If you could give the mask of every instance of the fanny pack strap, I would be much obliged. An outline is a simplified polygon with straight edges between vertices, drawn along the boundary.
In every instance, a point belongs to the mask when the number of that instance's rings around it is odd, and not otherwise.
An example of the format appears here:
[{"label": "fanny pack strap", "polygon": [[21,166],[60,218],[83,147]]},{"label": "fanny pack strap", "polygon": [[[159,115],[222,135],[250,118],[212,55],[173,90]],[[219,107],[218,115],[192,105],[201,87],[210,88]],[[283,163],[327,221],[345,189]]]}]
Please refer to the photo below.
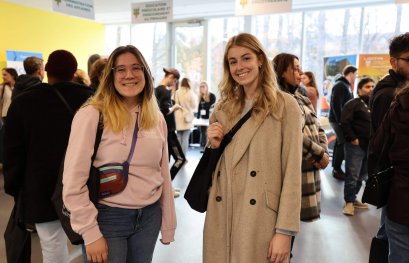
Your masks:
[{"label": "fanny pack strap", "polygon": [[136,112],[136,121],[134,130],[133,134],[132,143],[128,157],[128,159],[124,162],[129,164],[133,156],[137,140],[137,136],[139,129],[138,123],[139,117],[139,112]]}]

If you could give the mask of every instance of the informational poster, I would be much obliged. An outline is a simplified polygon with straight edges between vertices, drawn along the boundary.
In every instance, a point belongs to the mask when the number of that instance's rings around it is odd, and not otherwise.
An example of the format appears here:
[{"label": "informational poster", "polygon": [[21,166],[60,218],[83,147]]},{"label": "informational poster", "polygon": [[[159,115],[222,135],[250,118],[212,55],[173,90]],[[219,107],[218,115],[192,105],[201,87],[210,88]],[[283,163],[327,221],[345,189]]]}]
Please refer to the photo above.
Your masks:
[{"label": "informational poster", "polygon": [[27,57],[32,56],[43,58],[43,57],[42,53],[33,52],[21,51],[10,50],[6,50],[6,63],[7,67],[15,68],[19,75],[21,74],[25,74],[24,65],[23,67],[23,62]]},{"label": "informational poster", "polygon": [[139,23],[149,23],[164,22],[168,22],[172,21],[173,17],[173,0],[167,0],[165,1],[155,1],[139,3],[132,3],[132,23],[136,24]]},{"label": "informational poster", "polygon": [[235,0],[235,15],[257,15],[261,14],[282,13],[291,12],[292,8],[292,0]]},{"label": "informational poster", "polygon": [[359,56],[358,73],[359,77],[370,77],[377,81],[379,80],[386,75],[391,67],[390,62],[390,58],[389,54],[360,54]]},{"label": "informational poster", "polygon": [[94,0],[52,0],[53,11],[69,15],[85,18],[94,20],[95,16],[94,7]]}]

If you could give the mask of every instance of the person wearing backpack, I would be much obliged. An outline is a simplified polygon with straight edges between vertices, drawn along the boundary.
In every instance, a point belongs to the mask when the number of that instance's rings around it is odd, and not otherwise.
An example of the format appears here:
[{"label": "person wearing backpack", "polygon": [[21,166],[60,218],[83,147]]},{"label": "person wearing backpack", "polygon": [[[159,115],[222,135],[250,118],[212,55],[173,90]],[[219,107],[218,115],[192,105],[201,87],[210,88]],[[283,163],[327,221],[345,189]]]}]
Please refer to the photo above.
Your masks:
[{"label": "person wearing backpack", "polygon": [[[5,141],[4,168],[5,192],[15,197],[21,196],[21,211],[19,218],[25,225],[33,230],[33,225],[39,235],[44,263],[65,263],[69,262],[67,243],[67,238],[62,228],[51,200],[57,181],[60,166],[68,141],[73,114],[67,108],[66,102],[72,110],[76,111],[92,94],[92,90],[84,86],[70,82],[77,68],[77,61],[73,54],[65,50],[56,50],[49,55],[45,69],[48,79],[48,83],[40,83],[36,88],[27,90],[12,100],[7,116],[8,120],[5,126]],[[58,96],[57,91],[64,98],[65,102]]]}]

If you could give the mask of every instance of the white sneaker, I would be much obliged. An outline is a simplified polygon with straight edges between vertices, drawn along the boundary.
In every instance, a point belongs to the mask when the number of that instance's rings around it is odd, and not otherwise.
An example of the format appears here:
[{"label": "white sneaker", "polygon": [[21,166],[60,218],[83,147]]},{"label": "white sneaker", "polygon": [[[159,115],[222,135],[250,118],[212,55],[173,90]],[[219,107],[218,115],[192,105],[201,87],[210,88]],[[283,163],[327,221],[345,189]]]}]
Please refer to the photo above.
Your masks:
[{"label": "white sneaker", "polygon": [[347,202],[345,206],[344,205],[343,214],[344,214],[348,216],[353,216],[354,214],[354,203],[352,202]]}]

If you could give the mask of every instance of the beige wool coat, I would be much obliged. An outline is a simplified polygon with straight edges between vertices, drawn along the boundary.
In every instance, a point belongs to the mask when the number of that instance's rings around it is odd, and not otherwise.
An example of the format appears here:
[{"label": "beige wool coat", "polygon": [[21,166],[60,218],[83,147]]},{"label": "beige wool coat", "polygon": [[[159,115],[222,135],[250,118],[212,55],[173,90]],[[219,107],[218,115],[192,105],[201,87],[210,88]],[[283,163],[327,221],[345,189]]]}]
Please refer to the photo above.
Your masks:
[{"label": "beige wool coat", "polygon": [[[267,257],[269,244],[276,229],[298,232],[300,221],[301,189],[302,126],[302,113],[295,99],[290,95],[283,93],[284,103],[280,110],[281,120],[277,120],[270,115],[263,120],[258,120],[253,116],[241,127],[223,153],[216,168],[210,193],[204,228],[203,257],[203,263],[257,263],[268,262]],[[218,121],[225,127],[225,134],[239,118],[229,124],[226,114],[216,108],[210,119],[211,123]]]}]

